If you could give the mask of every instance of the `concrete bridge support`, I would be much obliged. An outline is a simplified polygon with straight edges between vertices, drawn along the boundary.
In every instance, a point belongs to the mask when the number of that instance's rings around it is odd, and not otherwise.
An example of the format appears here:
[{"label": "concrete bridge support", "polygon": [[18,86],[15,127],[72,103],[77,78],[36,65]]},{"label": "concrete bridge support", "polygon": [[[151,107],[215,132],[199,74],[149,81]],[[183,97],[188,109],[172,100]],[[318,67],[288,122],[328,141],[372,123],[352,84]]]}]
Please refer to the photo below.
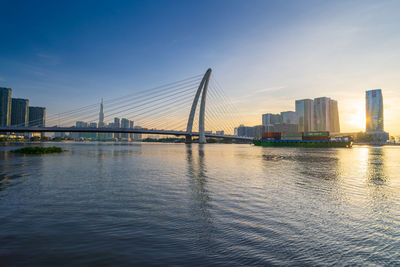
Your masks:
[{"label": "concrete bridge support", "polygon": [[192,105],[188,120],[186,132],[187,133],[185,143],[192,143],[192,130],[195,113],[199,98],[202,92],[202,95],[200,107],[199,122],[199,143],[203,144],[206,143],[205,132],[205,109],[207,93],[208,85],[212,70],[209,68],[206,72],[201,81],[197,91],[194,99]]}]

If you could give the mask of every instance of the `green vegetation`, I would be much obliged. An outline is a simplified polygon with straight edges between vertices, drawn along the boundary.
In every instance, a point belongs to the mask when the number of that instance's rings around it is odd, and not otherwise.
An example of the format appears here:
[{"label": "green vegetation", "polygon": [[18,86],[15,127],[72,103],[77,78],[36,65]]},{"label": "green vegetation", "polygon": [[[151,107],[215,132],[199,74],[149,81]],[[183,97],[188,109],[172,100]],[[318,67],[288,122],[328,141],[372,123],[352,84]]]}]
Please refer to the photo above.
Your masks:
[{"label": "green vegetation", "polygon": [[34,146],[32,147],[25,147],[20,149],[12,150],[11,152],[15,153],[30,154],[42,154],[55,153],[59,153],[63,152],[62,148],[53,146],[49,147],[42,147]]},{"label": "green vegetation", "polygon": [[354,136],[354,140],[355,142],[364,143],[368,143],[373,142],[373,136],[372,134],[368,134],[364,132],[360,132],[358,133]]},{"label": "green vegetation", "polygon": [[185,139],[183,138],[162,138],[158,139],[150,138],[146,138],[141,141],[143,142],[155,142],[172,143],[181,143],[185,142]]}]

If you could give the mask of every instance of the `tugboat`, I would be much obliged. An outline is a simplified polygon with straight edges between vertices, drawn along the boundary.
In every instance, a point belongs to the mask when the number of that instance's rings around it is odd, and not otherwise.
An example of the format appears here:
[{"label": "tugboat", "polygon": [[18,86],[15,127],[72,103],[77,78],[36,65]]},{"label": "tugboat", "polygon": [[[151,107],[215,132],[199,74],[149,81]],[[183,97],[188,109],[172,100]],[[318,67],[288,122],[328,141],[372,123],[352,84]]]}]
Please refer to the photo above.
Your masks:
[{"label": "tugboat", "polygon": [[253,140],[253,144],[257,146],[276,147],[304,147],[327,148],[334,148],[339,147],[348,148],[352,147],[353,142],[350,136],[331,137],[329,132],[305,132],[301,133],[301,136],[286,137],[282,138],[281,132],[269,132],[263,133],[262,138]]}]

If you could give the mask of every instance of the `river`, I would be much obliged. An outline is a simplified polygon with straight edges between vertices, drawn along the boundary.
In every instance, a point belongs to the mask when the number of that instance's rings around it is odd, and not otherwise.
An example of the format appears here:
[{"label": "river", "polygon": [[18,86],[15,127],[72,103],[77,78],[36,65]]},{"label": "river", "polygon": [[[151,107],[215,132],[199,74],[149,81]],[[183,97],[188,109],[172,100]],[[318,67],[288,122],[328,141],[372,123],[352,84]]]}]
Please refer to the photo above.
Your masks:
[{"label": "river", "polygon": [[4,145],[0,147],[0,265],[24,266],[39,265],[60,266],[93,265],[187,265],[202,266],[288,265],[400,265],[400,147],[388,146],[381,147],[355,146],[350,149],[277,148],[257,147],[251,145],[213,144],[206,145],[118,143],[59,143],[66,151],[60,154],[36,155],[20,155],[9,152],[17,145]]}]

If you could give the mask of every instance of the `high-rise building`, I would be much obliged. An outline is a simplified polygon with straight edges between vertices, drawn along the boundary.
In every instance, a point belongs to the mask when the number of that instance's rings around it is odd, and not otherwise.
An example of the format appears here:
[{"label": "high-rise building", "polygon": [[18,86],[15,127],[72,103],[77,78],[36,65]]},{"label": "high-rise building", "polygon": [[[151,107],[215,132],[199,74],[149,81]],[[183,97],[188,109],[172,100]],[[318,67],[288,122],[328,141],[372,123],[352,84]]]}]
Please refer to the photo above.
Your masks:
[{"label": "high-rise building", "polygon": [[280,114],[276,114],[268,113],[262,115],[262,124],[264,127],[265,131],[270,132],[274,132],[279,131],[277,130],[281,128],[281,116]]},{"label": "high-rise building", "polygon": [[265,113],[267,114],[262,114],[262,125],[267,126],[271,125],[278,124],[281,122],[281,115],[279,114]]},{"label": "high-rise building", "polygon": [[29,107],[29,126],[34,127],[43,127],[45,126],[46,114],[46,108],[44,107]]},{"label": "high-rise building", "polygon": [[[88,138],[90,138],[92,140],[96,140],[98,138],[98,134],[96,132],[92,132],[87,134]],[[88,127],[91,128],[97,128],[97,124],[96,122],[92,122],[88,124]]]},{"label": "high-rise building", "polygon": [[314,131],[328,131],[334,133],[340,133],[340,126],[338,106],[338,102],[328,97],[314,98]]},{"label": "high-rise building", "polygon": [[[74,139],[84,138],[88,138],[90,137],[90,133],[84,132],[72,132],[71,135]],[[78,128],[86,128],[88,127],[88,123],[83,121],[76,121],[75,127]]]},{"label": "high-rise building", "polygon": [[[114,119],[113,127],[116,128],[121,128],[120,119],[116,117]],[[121,133],[114,133],[114,138],[115,138],[119,139],[121,135],[119,134]]]},{"label": "high-rise building", "polygon": [[99,119],[98,126],[99,128],[103,128],[104,126],[104,116],[103,103],[103,99],[102,97],[100,106]]},{"label": "high-rise building", "polygon": [[[122,118],[121,121],[121,128],[128,129],[129,129],[130,123],[130,121],[128,119],[124,118]],[[128,138],[129,134],[127,133],[121,133],[121,138],[129,139]]]},{"label": "high-rise building", "polygon": [[329,102],[330,110],[329,116],[330,118],[330,132],[333,133],[340,133],[340,123],[339,118],[338,103],[336,100],[330,99],[330,104]]},{"label": "high-rise building", "polygon": [[292,111],[284,111],[286,112],[281,112],[281,122],[285,124],[297,124],[297,121],[296,112]]},{"label": "high-rise building", "polygon": [[11,125],[16,126],[28,126],[29,120],[29,99],[12,98],[11,115]]},{"label": "high-rise building", "polygon": [[92,122],[90,123],[89,123],[88,127],[91,128],[97,128],[97,123],[96,122]]},{"label": "high-rise building", "polygon": [[[132,129],[134,128],[134,121],[132,120],[130,121],[129,122],[129,128]],[[131,141],[134,140],[134,135],[135,134],[131,133],[129,135]]]},{"label": "high-rise building", "polygon": [[375,89],[366,91],[366,133],[372,135],[373,139],[373,143],[382,144],[386,143],[389,138],[389,134],[384,131],[384,114],[382,89]]},{"label": "high-rise building", "polygon": [[299,133],[300,132],[307,132],[314,131],[314,103],[312,99],[304,99],[302,100],[296,100],[295,105],[298,128]]},{"label": "high-rise building", "polygon": [[236,131],[237,135],[238,136],[255,137],[256,135],[256,131],[255,127],[249,126],[240,125],[235,131]]},{"label": "high-rise building", "polygon": [[366,133],[383,132],[384,130],[384,117],[383,102],[382,89],[375,89],[366,91]]},{"label": "high-rise building", "polygon": [[11,122],[11,112],[12,102],[11,98],[12,90],[11,88],[6,88],[0,87],[0,126],[3,127],[10,126]]},{"label": "high-rise building", "polygon": [[[142,134],[140,133],[136,133],[134,134],[133,135],[133,141],[138,141],[142,140]],[[143,128],[140,126],[134,126],[133,129],[141,130]]]},{"label": "high-rise building", "polygon": [[330,98],[326,97],[321,97],[319,98],[315,98],[314,101],[314,130],[317,131],[330,131],[330,115],[329,117],[330,111]]}]

